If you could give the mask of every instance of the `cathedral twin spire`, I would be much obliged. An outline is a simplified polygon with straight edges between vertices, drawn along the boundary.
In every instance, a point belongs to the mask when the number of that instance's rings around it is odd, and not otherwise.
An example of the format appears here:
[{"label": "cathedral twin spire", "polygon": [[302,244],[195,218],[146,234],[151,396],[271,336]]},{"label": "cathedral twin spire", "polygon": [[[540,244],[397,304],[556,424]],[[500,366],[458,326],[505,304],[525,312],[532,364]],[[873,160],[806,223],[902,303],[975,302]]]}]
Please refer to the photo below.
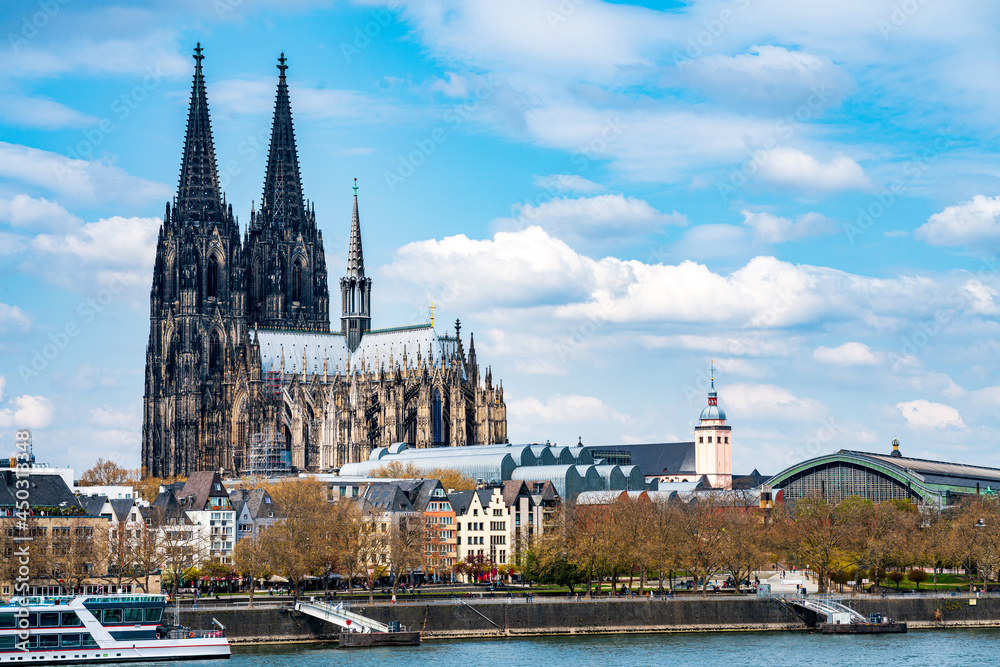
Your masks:
[{"label": "cathedral twin spire", "polygon": [[202,69],[202,49],[199,42],[193,57],[196,62],[190,105],[187,129],[174,217],[187,221],[205,222],[223,219],[222,199],[218,176],[207,100]]},{"label": "cathedral twin spire", "polygon": [[262,203],[262,224],[283,228],[299,229],[305,225],[306,214],[301,183],[288,89],[286,80],[287,60],[282,52],[278,63],[279,78],[272,125],[272,133]]}]

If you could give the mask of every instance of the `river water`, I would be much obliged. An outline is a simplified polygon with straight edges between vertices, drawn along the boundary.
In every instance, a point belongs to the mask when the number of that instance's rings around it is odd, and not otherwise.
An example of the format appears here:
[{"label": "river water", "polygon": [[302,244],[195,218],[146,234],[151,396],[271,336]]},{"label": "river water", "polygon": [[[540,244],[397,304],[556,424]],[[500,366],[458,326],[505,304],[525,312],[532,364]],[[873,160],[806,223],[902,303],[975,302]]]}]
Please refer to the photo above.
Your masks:
[{"label": "river water", "polygon": [[[236,646],[227,667],[320,667],[333,666],[440,667],[480,665],[503,667],[510,664],[549,667],[669,665],[777,666],[798,665],[873,667],[877,665],[996,665],[1000,659],[1000,629],[916,630],[904,635],[840,636],[787,632],[616,635],[427,641],[420,647],[346,650],[333,645],[307,644],[243,647]],[[218,663],[187,663],[216,667]]]}]

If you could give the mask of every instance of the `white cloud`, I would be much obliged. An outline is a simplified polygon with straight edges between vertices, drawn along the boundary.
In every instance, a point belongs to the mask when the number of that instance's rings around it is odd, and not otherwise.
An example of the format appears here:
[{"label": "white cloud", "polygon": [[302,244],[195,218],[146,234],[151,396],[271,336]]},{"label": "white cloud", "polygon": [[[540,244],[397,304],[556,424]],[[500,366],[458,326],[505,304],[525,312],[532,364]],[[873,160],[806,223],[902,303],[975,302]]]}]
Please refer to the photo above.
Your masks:
[{"label": "white cloud", "polygon": [[872,352],[867,345],[857,342],[847,342],[838,347],[832,348],[821,346],[816,348],[813,353],[813,358],[823,363],[845,366],[874,365],[880,363],[880,356]]},{"label": "white cloud", "polygon": [[607,194],[590,197],[573,198],[561,197],[552,199],[536,206],[529,203],[520,204],[517,208],[519,226],[539,225],[553,235],[562,238],[586,238],[600,240],[619,238],[626,236],[656,232],[669,225],[687,225],[687,219],[676,211],[670,214],[662,213],[643,200],[618,194]]},{"label": "white cloud", "polygon": [[819,213],[807,213],[800,216],[795,220],[777,216],[767,212],[755,212],[744,210],[740,212],[744,217],[744,224],[752,229],[755,240],[766,243],[775,244],[822,234],[832,233],[836,231],[834,223]]},{"label": "white cloud", "polygon": [[[605,257],[599,261],[581,254],[537,226],[521,230],[497,233],[489,240],[473,240],[463,235],[411,243],[398,249],[393,262],[381,269],[398,298],[422,299],[428,294],[448,294],[449,307],[459,309],[545,308],[548,317],[597,322],[651,322],[696,323],[702,326],[720,323],[742,326],[750,333],[835,320],[864,321],[872,312],[883,318],[899,317],[906,319],[932,317],[939,307],[954,308],[952,290],[967,274],[946,275],[935,278],[921,275],[872,278],[824,267],[791,264],[770,256],[757,256],[729,274],[714,272],[703,264],[687,260],[674,265]],[[971,300],[960,313],[971,311]]]},{"label": "white cloud", "polygon": [[753,245],[746,228],[725,224],[701,224],[689,228],[671,247],[671,256],[692,260],[704,260],[746,257],[753,255]]},{"label": "white cloud", "polygon": [[842,154],[838,154],[828,162],[824,163],[811,155],[793,148],[781,147],[769,151],[758,172],[760,180],[776,185],[792,187],[811,192],[823,192],[859,189],[868,189],[872,186],[860,165],[852,159]]},{"label": "white cloud", "polygon": [[[103,39],[78,38],[81,32],[76,33],[76,39],[49,40],[45,45],[24,41],[10,50],[4,70],[10,75],[28,78],[51,77],[72,73],[95,75],[122,75],[146,77],[157,86],[162,79],[190,74],[192,70],[191,60],[178,52],[178,34],[170,30],[153,30],[145,34]],[[104,20],[116,20],[118,30],[123,30],[123,16],[119,14]]]},{"label": "white cloud", "polygon": [[94,409],[91,413],[91,421],[97,425],[106,428],[115,428],[126,429],[130,427],[135,427],[140,420],[135,410],[126,408],[122,409],[116,409],[110,406],[104,406]]},{"label": "white cloud", "polygon": [[112,201],[144,202],[169,199],[172,190],[166,185],[131,176],[118,167],[102,162],[68,158],[58,154],[21,145],[0,142],[0,177],[34,185],[73,199],[105,203]]},{"label": "white cloud", "polygon": [[7,95],[0,98],[0,112],[5,123],[16,126],[38,128],[49,130],[67,128],[81,128],[95,125],[99,122],[97,118],[92,117],[50,99],[17,95]]},{"label": "white cloud", "polygon": [[784,388],[771,384],[734,383],[725,385],[719,388],[720,402],[727,412],[731,422],[733,417],[753,419],[777,419],[793,421],[814,421],[822,419],[828,411],[819,401],[809,398],[801,398]]},{"label": "white cloud", "polygon": [[456,98],[464,98],[468,96],[468,81],[462,76],[453,72],[445,72],[447,80],[437,78],[432,81],[430,85],[430,90],[440,92],[449,97]]},{"label": "white cloud", "polygon": [[51,424],[54,413],[54,408],[50,400],[42,396],[21,395],[12,399],[7,403],[9,407],[0,409],[0,428],[45,428]]},{"label": "white cloud", "polygon": [[[689,87],[703,91],[727,104],[751,105],[758,108],[786,111],[804,104],[813,97],[814,115],[818,116],[821,109],[838,105],[844,92],[854,86],[851,78],[827,57],[771,45],[753,45],[744,53],[735,55],[713,54],[680,63],[679,80]],[[674,71],[667,74],[669,80]]]},{"label": "white cloud", "polygon": [[578,76],[590,80],[612,81],[621,68],[649,65],[650,61],[644,52],[662,41],[668,27],[662,13],[633,7],[618,7],[602,3],[590,3],[583,7],[573,3],[541,2],[534,0],[509,0],[503,3],[486,3],[464,0],[436,3],[410,2],[404,11],[425,37],[425,41],[440,55],[481,67],[500,67],[518,70],[534,70],[543,75],[557,74]]},{"label": "white cloud", "polygon": [[18,307],[10,305],[0,302],[0,334],[13,329],[28,330],[31,324],[31,318]]},{"label": "white cloud", "polygon": [[[100,284],[107,284],[113,281],[126,285],[147,284],[153,267],[156,240],[161,221],[157,218],[124,217],[116,216],[84,224],[81,228],[65,234],[40,234],[32,242],[32,248],[39,254],[24,261],[26,266],[42,273],[47,278],[71,287],[89,286],[95,279]],[[59,260],[54,264],[48,261],[51,257]]]},{"label": "white cloud", "polygon": [[574,192],[584,194],[589,194],[602,191],[605,189],[603,185],[574,174],[552,174],[554,175],[542,176],[536,175],[533,180],[535,186],[539,188],[558,193],[569,192]]},{"label": "white cloud", "polygon": [[926,428],[941,429],[950,427],[965,428],[965,424],[957,409],[941,403],[935,403],[922,399],[912,401],[896,403],[896,407],[905,419],[909,427],[916,429]]},{"label": "white cloud", "polygon": [[720,357],[727,355],[757,357],[786,357],[796,353],[800,341],[783,337],[764,335],[757,329],[739,336],[687,335],[659,336],[645,335],[640,340],[645,347],[656,349],[684,349],[708,352]]},{"label": "white cloud", "polygon": [[33,198],[24,194],[19,194],[9,199],[0,198],[0,220],[6,221],[13,227],[34,231],[61,231],[73,228],[83,222],[58,203],[42,198]]},{"label": "white cloud", "polygon": [[[403,114],[401,107],[382,103],[358,91],[307,87],[289,81],[289,95],[296,118],[352,120],[370,120]],[[273,78],[232,79],[206,84],[214,118],[216,113],[223,117],[233,114],[263,115],[272,113],[277,84]]]},{"label": "white cloud", "polygon": [[544,402],[533,396],[513,401],[508,406],[508,415],[516,420],[526,420],[536,423],[573,423],[583,421],[615,421],[628,424],[631,420],[628,416],[608,407],[600,398],[573,394],[551,396]]},{"label": "white cloud", "polygon": [[945,246],[959,246],[1000,240],[1000,197],[989,197],[978,195],[970,200],[957,205],[951,206],[934,215],[914,232],[914,237],[932,245]]}]

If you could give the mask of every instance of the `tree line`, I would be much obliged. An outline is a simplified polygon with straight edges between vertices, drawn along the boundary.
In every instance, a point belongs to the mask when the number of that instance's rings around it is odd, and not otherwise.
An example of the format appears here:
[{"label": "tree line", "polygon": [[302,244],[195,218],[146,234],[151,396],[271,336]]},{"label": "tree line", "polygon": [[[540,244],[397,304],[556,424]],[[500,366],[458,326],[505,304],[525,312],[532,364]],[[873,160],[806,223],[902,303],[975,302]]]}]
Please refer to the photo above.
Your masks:
[{"label": "tree line", "polygon": [[713,575],[730,575],[735,583],[752,580],[756,571],[798,568],[814,571],[821,594],[832,586],[863,585],[863,581],[900,583],[904,578],[919,585],[948,569],[964,570],[971,584],[980,583],[984,586],[1000,577],[1000,498],[993,496],[970,497],[956,505],[942,510],[898,500],[877,504],[857,496],[834,503],[814,496],[772,509],[760,509],[747,493],[737,492],[698,495],[692,502],[661,502],[623,496],[604,506],[565,505],[538,539],[516,551],[520,572],[529,580],[581,588],[590,596],[595,583],[609,581],[614,590],[627,578],[630,591],[638,578],[640,588],[672,589],[680,574],[699,583],[704,593]]}]

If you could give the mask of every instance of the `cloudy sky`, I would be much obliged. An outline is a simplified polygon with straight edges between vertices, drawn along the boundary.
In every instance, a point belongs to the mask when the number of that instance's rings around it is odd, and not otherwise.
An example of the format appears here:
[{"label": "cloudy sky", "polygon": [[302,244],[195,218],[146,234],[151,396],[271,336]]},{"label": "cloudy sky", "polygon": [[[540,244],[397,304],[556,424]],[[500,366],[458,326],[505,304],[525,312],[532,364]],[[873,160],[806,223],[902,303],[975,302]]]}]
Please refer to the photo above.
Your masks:
[{"label": "cloudy sky", "polygon": [[366,257],[372,276],[375,327],[423,322],[433,300],[439,326],[459,318],[506,391],[511,440],[600,443],[690,440],[714,360],[720,396],[734,430],[734,469],[773,473],[798,460],[841,448],[887,451],[894,436],[908,455],[999,466],[1000,262],[1000,87],[1000,6],[989,1],[869,0],[700,0],[638,4],[592,0],[419,1],[197,0],[162,2],[16,1],[0,5],[0,437],[13,448],[15,426],[33,428],[39,459],[84,469],[99,455],[138,466],[151,267],[159,218],[176,188],[195,43],[201,41],[220,173],[242,226],[261,191],[279,53],[285,51],[306,196],[315,202],[333,281],[345,265],[353,178],[358,177]]}]

